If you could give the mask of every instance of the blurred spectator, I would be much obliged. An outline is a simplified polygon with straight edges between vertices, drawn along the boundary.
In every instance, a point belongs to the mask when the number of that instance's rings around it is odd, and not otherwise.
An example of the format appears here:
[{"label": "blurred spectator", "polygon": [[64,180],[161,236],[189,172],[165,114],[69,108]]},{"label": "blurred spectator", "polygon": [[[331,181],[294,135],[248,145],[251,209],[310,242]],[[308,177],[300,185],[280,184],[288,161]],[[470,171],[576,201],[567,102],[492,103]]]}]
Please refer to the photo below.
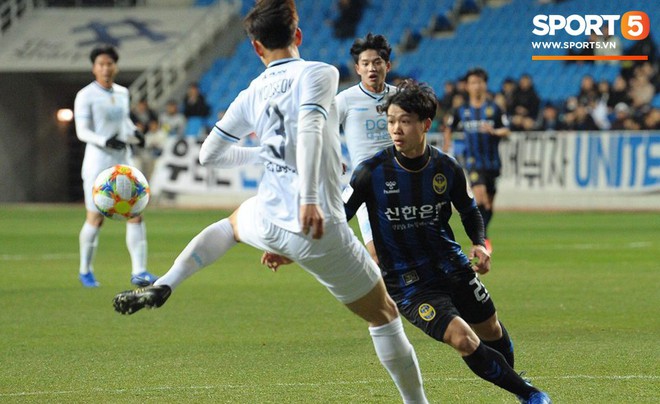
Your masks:
[{"label": "blurred spectator", "polygon": [[171,99],[166,102],[164,111],[159,115],[159,119],[161,127],[168,136],[177,136],[182,137],[185,135],[186,123],[186,118],[179,110],[177,102]]},{"label": "blurred spectator", "polygon": [[626,125],[625,121],[631,118],[630,113],[630,107],[626,103],[620,102],[614,108],[614,119],[612,123],[610,128],[613,130],[622,130],[626,129]]},{"label": "blurred spectator", "polygon": [[503,80],[501,87],[500,93],[504,97],[505,101],[505,108],[503,108],[503,111],[510,115],[514,112],[515,99],[514,99],[517,88],[517,85],[514,79],[508,77]]},{"label": "blurred spectator", "polygon": [[504,113],[508,116],[507,111],[507,104],[505,96],[500,92],[499,92],[494,95],[493,100],[498,106],[502,111]]},{"label": "blurred spectator", "polygon": [[544,106],[537,122],[535,126],[535,130],[539,130],[543,131],[550,130],[564,130],[568,129],[565,123],[560,120],[559,113],[558,109],[552,104],[549,103]]},{"label": "blurred spectator", "polygon": [[620,103],[615,106],[614,111],[615,117],[610,129],[613,130],[640,130],[642,126],[632,114],[632,109],[627,105],[623,103]]},{"label": "blurred spectator", "polygon": [[456,88],[453,81],[449,80],[445,81],[443,89],[443,95],[441,99],[439,99],[439,104],[443,113],[449,111],[452,107],[452,99],[456,92]]},{"label": "blurred spectator", "polygon": [[600,100],[591,101],[587,108],[595,123],[600,130],[606,130],[610,129],[611,124],[607,107],[605,100],[599,99]]},{"label": "blurred spectator", "polygon": [[523,74],[519,80],[517,89],[514,92],[513,115],[519,115],[523,117],[528,117],[534,120],[537,118],[540,104],[540,99],[534,87],[532,79],[529,74]]},{"label": "blurred spectator", "polygon": [[355,36],[356,28],[362,17],[364,8],[367,2],[366,0],[339,0],[337,4],[338,10],[338,17],[333,21],[334,35],[336,38],[343,39],[351,38]]},{"label": "blurred spectator", "polygon": [[584,75],[581,80],[579,92],[577,98],[579,104],[584,105],[589,105],[594,102],[600,99],[600,94],[596,86],[596,83],[591,75]]},{"label": "blurred spectator", "polygon": [[130,110],[130,117],[134,124],[136,125],[137,129],[145,135],[150,132],[154,132],[158,130],[158,119],[157,115],[150,107],[146,99],[142,99]]},{"label": "blurred spectator", "polygon": [[660,130],[660,109],[652,108],[643,118],[642,129],[649,130]]},{"label": "blurred spectator", "polygon": [[184,108],[183,113],[186,118],[195,117],[193,116],[207,118],[210,112],[210,108],[201,92],[197,83],[193,81],[188,87],[186,95],[184,98]]},{"label": "blurred spectator", "polygon": [[639,69],[630,82],[630,88],[629,95],[632,101],[632,107],[638,109],[642,108],[649,105],[655,95],[655,88],[648,77]]},{"label": "blurred spectator", "polygon": [[613,110],[616,105],[620,103],[624,103],[630,105],[632,100],[629,95],[629,91],[626,80],[619,74],[614,80],[613,84],[612,84],[607,102],[607,105],[609,109]]},{"label": "blurred spectator", "polygon": [[597,90],[599,94],[600,98],[599,98],[601,102],[605,102],[606,107],[610,96],[610,82],[604,79],[598,82],[597,86]]},{"label": "blurred spectator", "polygon": [[568,128],[572,130],[589,131],[595,131],[600,129],[597,125],[590,113],[588,109],[585,105],[578,104],[573,113],[572,119],[568,123]]}]

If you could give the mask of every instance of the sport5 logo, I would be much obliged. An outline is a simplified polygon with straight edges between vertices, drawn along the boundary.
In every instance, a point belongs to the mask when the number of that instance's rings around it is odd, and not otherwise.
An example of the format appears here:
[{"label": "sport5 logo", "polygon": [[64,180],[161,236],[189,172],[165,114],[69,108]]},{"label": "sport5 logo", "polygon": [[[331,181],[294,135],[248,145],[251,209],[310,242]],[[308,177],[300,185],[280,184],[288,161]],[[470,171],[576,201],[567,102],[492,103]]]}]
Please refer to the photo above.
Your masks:
[{"label": "sport5 logo", "polygon": [[[620,32],[623,37],[629,40],[640,40],[644,39],[649,35],[650,29],[650,21],[648,15],[641,11],[629,11],[621,15],[603,15],[589,14],[584,16],[575,14],[567,16],[552,14],[547,15],[543,14],[537,15],[533,18],[534,29],[531,32],[537,36],[556,35],[557,31],[563,30],[570,35],[575,36],[590,35],[594,33],[601,36],[605,33],[611,35],[615,34],[616,21],[620,21]],[[602,30],[603,26],[607,29]]]}]

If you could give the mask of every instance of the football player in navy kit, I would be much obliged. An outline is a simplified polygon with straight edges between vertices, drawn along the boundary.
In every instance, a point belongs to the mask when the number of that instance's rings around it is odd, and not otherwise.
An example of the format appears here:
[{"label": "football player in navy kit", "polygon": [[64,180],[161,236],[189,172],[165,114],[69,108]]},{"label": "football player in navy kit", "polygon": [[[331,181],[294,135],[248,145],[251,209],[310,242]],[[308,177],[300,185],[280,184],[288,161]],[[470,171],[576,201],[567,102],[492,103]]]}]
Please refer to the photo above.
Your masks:
[{"label": "football player in navy kit", "polygon": [[[550,403],[549,397],[523,379],[513,370],[514,360],[513,346],[506,330],[499,321],[493,301],[477,275],[490,271],[490,256],[485,247],[483,222],[475,201],[467,190],[467,182],[463,170],[454,158],[426,144],[426,136],[436,112],[436,98],[430,87],[405,80],[385,101],[381,108],[387,113],[388,130],[394,144],[359,165],[354,172],[349,186],[344,192],[345,207],[348,219],[352,217],[364,202],[367,206],[380,266],[387,289],[404,317],[431,337],[452,346],[476,375],[518,396],[522,403]],[[469,255],[464,254],[448,222],[452,214],[452,206],[459,212],[464,228],[472,243]],[[285,258],[266,254],[261,261],[274,270],[289,261]]]},{"label": "football player in navy kit", "polygon": [[492,246],[487,232],[488,226],[493,215],[496,190],[496,179],[500,175],[501,163],[498,148],[500,140],[510,134],[507,117],[494,102],[488,99],[487,86],[488,76],[486,71],[480,68],[476,68],[469,71],[466,75],[466,87],[468,94],[468,101],[462,106],[456,109],[455,113],[449,118],[444,133],[443,152],[449,152],[451,145],[451,132],[461,128],[465,136],[464,163],[476,202],[483,219],[486,233],[486,248],[492,253]]}]

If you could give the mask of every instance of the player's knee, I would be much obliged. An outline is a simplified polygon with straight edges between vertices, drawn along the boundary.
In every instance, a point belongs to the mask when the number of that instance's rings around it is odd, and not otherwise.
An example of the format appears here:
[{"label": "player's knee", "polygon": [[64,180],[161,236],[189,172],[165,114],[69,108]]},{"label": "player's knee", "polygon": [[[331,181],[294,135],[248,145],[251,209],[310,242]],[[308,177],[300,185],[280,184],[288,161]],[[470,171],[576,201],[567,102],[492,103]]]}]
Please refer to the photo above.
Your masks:
[{"label": "player's knee", "polygon": [[88,211],[86,217],[86,222],[91,225],[95,227],[101,227],[104,222],[104,217],[102,214]]},{"label": "player's knee", "polygon": [[474,352],[480,344],[480,341],[478,337],[470,327],[459,317],[455,317],[450,323],[445,333],[444,342],[453,347],[462,356],[466,356]]}]

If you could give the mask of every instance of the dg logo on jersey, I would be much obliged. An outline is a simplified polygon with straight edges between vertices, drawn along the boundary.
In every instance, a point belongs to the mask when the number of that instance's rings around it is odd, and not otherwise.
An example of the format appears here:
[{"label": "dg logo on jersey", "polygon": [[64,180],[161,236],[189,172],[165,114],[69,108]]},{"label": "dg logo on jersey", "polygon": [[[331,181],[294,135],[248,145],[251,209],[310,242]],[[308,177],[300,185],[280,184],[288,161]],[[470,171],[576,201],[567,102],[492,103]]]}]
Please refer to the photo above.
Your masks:
[{"label": "dg logo on jersey", "polygon": [[435,310],[431,305],[427,303],[424,303],[419,306],[418,311],[418,312],[420,316],[423,320],[428,322],[434,319],[436,315],[436,311]]},{"label": "dg logo on jersey", "polygon": [[447,181],[446,177],[442,174],[436,174],[433,179],[433,188],[436,193],[441,195],[442,194],[446,191],[447,187]]}]

